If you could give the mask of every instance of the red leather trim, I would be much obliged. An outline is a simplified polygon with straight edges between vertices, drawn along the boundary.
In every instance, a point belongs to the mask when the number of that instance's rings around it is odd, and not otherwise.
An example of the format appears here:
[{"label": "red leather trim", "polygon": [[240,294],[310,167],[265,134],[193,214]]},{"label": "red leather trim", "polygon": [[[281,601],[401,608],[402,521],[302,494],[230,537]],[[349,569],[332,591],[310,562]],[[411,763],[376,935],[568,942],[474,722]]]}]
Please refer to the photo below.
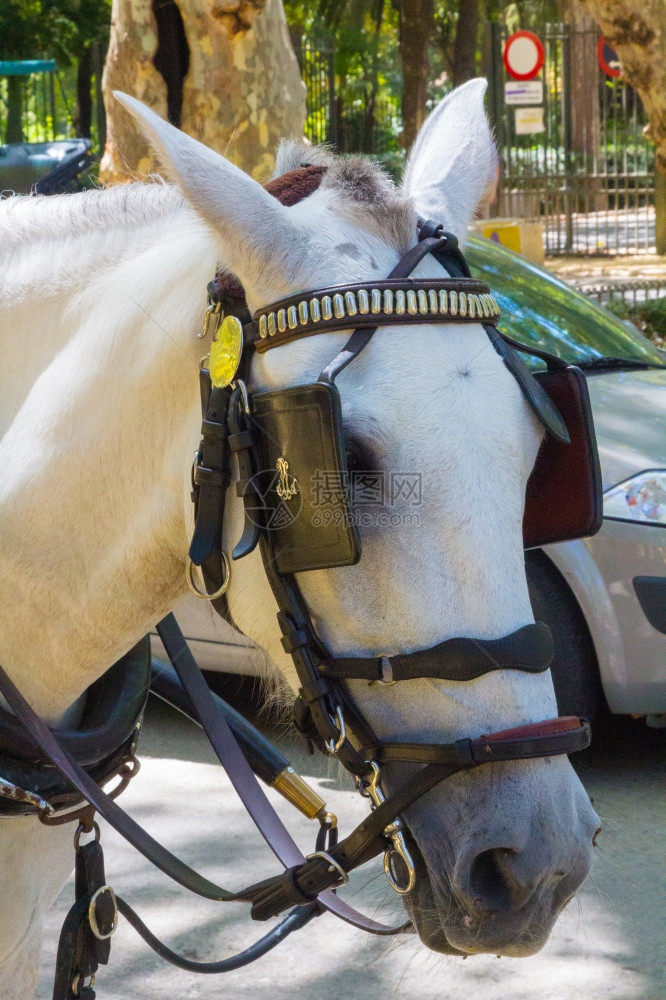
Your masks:
[{"label": "red leather trim", "polygon": [[295,169],[272,180],[265,185],[265,189],[284,205],[290,207],[312,194],[320,185],[327,170],[327,166],[313,165],[307,166]]},{"label": "red leather trim", "polygon": [[496,742],[505,740],[542,737],[575,730],[581,728],[581,718],[569,716],[570,717],[561,717],[537,723],[529,724],[491,734],[481,736],[480,740]]},{"label": "red leather trim", "polygon": [[601,527],[601,483],[594,429],[585,377],[579,369],[569,365],[566,369],[539,373],[535,376],[560,413],[570,434],[571,444],[567,445],[547,435],[543,442],[527,485],[523,526],[524,548],[530,548],[559,541],[592,535]]}]

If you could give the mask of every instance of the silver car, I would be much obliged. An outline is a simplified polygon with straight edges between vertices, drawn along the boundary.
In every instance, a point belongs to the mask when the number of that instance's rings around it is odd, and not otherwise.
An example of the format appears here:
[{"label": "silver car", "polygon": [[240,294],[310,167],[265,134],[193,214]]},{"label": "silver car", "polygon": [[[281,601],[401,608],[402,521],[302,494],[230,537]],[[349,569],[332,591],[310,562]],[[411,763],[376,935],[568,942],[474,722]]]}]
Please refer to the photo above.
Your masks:
[{"label": "silver car", "polygon": [[[594,716],[603,698],[612,712],[644,715],[651,725],[666,725],[666,357],[637,331],[556,278],[495,243],[470,236],[467,253],[472,273],[489,284],[502,309],[501,329],[517,341],[543,349],[581,367],[587,376],[599,450],[604,494],[603,528],[592,538],[561,543],[526,552],[527,575],[536,618],[552,627],[556,650],[553,675],[561,713]],[[200,602],[191,597],[175,610],[202,667],[214,670],[259,674],[264,655]]]}]

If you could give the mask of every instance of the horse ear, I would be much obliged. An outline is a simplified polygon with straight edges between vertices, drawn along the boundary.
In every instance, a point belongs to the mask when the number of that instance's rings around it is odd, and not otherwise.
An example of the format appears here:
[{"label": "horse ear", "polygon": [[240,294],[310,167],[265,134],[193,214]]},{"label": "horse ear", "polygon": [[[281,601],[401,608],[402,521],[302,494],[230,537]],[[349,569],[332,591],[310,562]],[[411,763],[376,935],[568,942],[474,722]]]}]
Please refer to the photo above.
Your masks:
[{"label": "horse ear", "polygon": [[[225,264],[238,275],[249,296],[257,288],[262,299],[267,293],[282,292],[285,282],[298,281],[295,274],[289,275],[290,262],[293,270],[302,265],[302,242],[294,219],[289,217],[289,212],[258,183],[231,162],[165,121],[136,99],[117,91],[113,95],[137,121],[142,131],[156,151],[168,177],[176,184],[197,212],[221,238],[221,245]],[[294,252],[290,260],[289,247],[294,242]]]},{"label": "horse ear", "polygon": [[419,214],[424,218],[443,223],[445,228],[464,240],[467,227],[479,202],[496,179],[498,166],[497,152],[483,106],[483,100],[487,85],[484,79],[475,79],[451,91],[432,112],[422,127],[412,148],[403,178],[402,187],[413,200]]}]

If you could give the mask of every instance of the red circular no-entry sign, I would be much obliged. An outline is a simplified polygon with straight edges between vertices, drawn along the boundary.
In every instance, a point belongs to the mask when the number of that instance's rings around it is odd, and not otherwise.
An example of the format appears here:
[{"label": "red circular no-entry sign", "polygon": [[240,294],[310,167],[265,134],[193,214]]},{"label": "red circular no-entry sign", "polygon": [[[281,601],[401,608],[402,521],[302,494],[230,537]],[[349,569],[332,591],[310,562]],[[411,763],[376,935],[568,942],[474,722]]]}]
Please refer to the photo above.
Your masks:
[{"label": "red circular no-entry sign", "polygon": [[536,77],[543,65],[545,56],[545,51],[542,43],[538,36],[530,31],[522,30],[515,33],[507,39],[503,54],[503,60],[507,73],[513,78],[519,80],[528,80]]},{"label": "red circular no-entry sign", "polygon": [[616,52],[603,36],[598,38],[597,53],[597,57],[599,66],[604,73],[610,77],[616,78],[621,76],[621,64]]}]

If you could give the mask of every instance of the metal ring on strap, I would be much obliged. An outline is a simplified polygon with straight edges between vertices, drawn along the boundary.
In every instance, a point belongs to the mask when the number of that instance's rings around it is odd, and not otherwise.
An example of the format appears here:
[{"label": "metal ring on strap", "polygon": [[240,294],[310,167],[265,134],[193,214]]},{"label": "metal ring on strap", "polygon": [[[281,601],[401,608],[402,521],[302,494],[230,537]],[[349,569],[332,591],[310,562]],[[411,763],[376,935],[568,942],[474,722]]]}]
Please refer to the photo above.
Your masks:
[{"label": "metal ring on strap", "polygon": [[[90,928],[93,934],[100,942],[109,939],[113,934],[117,928],[118,922],[118,910],[115,893],[113,889],[110,885],[105,884],[96,891],[92,896],[89,904],[88,913],[88,917]],[[109,893],[114,911],[110,930],[106,931],[102,931],[98,924],[96,910],[96,905],[98,898],[104,893]]]},{"label": "metal ring on strap", "polygon": [[198,598],[211,601],[216,599],[221,596],[227,591],[230,581],[230,565],[229,560],[225,552],[221,553],[224,571],[224,578],[221,586],[216,592],[209,594],[199,589],[196,585],[193,578],[193,561],[188,557],[186,568],[186,579],[190,590]]}]

